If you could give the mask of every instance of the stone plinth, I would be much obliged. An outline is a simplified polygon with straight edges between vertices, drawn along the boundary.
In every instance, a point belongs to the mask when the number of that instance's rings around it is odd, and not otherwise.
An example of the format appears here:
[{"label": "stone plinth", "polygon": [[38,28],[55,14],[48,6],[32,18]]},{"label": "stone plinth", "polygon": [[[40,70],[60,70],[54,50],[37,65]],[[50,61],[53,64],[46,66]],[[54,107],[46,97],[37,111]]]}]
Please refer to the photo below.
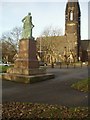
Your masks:
[{"label": "stone plinth", "polygon": [[8,74],[16,74],[20,75],[18,74],[23,75],[29,75],[27,76],[32,75],[46,74],[46,68],[31,68],[33,69],[25,68],[9,68],[7,71]]},{"label": "stone plinth", "polygon": [[30,69],[34,68],[38,68],[39,66],[38,61],[36,55],[36,41],[32,39],[21,39],[19,45],[19,50],[18,57],[15,61],[14,67],[16,68],[20,68],[24,69],[25,68],[30,68],[28,69],[32,68]]},{"label": "stone plinth", "polygon": [[2,74],[2,78],[5,78],[3,79],[16,82],[25,83],[30,83],[30,84],[42,81],[51,79],[55,77],[53,74],[47,74],[33,75],[29,76],[25,75],[11,74]]},{"label": "stone plinth", "polygon": [[31,39],[21,39],[19,43],[19,51],[17,59],[15,60],[14,67],[7,70],[7,73],[14,74],[27,75],[42,74],[42,73],[44,74],[46,73],[45,70],[43,70],[39,69],[39,65],[36,55],[36,44],[35,40]]},{"label": "stone plinth", "polygon": [[52,78],[55,76],[51,74],[46,74],[46,68],[40,68],[39,65],[36,55],[36,43],[34,39],[21,39],[19,43],[19,52],[17,58],[14,63],[14,67],[8,69],[6,74],[4,74],[2,75],[2,79],[4,79],[18,82],[29,83],[33,83],[41,81]]}]

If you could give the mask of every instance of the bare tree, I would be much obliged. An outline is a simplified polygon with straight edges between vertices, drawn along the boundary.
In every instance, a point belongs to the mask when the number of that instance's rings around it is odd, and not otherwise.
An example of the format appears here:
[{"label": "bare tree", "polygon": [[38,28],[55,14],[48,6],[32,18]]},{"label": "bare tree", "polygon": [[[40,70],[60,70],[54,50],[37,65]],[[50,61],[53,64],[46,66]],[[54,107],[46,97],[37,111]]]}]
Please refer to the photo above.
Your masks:
[{"label": "bare tree", "polygon": [[46,27],[42,33],[42,36],[46,36],[44,37],[49,36],[58,36],[62,35],[62,29],[58,27],[48,26],[50,27]]},{"label": "bare tree", "polygon": [[3,62],[13,62],[13,58],[16,53],[17,52],[16,47],[15,45],[8,41],[2,41],[2,58]]},{"label": "bare tree", "polygon": [[18,50],[19,40],[21,37],[22,28],[20,27],[17,27],[13,28],[13,30],[9,33],[11,33],[11,37],[16,43],[17,48]]},{"label": "bare tree", "polygon": [[46,27],[42,33],[41,37],[37,38],[37,48],[39,52],[41,47],[41,51],[43,51],[45,59],[44,57],[44,61],[47,62],[47,60],[50,64],[51,63],[55,61],[54,57],[55,58],[57,52],[58,54],[57,44],[58,46],[57,42],[54,41],[62,34],[62,33],[60,28],[56,27],[55,27],[49,26],[51,27]]},{"label": "bare tree", "polygon": [[17,53],[18,47],[18,42],[20,38],[22,29],[21,27],[16,27],[11,30],[7,32],[5,32],[3,33],[1,38],[0,39],[1,43],[0,46],[2,46],[2,59],[3,61],[7,61],[8,58],[8,61],[12,62],[13,60],[14,55]]},{"label": "bare tree", "polygon": [[18,46],[19,40],[21,37],[22,28],[20,27],[15,27],[11,30],[3,33],[1,39],[4,41],[8,41],[15,45],[16,45],[16,46],[18,50]]}]

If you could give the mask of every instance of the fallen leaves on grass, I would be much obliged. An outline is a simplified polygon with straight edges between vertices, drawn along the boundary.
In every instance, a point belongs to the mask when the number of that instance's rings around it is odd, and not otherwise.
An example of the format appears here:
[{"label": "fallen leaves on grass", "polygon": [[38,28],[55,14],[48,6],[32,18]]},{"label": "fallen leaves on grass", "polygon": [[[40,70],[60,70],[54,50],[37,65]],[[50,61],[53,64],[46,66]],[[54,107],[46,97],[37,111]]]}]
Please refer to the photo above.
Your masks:
[{"label": "fallen leaves on grass", "polygon": [[83,108],[77,107],[79,108],[68,108],[64,106],[53,105],[43,104],[38,104],[28,103],[12,102],[7,102],[9,103],[4,103],[2,109],[3,113],[2,111],[2,116],[3,120],[8,119],[14,119],[12,120],[21,119],[32,119],[32,118],[36,120],[36,119],[49,118],[49,119],[54,118],[56,120],[60,118],[62,119],[73,118],[78,118],[78,120],[82,118],[82,119],[85,118],[85,120],[87,120],[88,116],[88,109],[87,107]]},{"label": "fallen leaves on grass", "polygon": [[82,80],[75,83],[70,87],[72,87],[83,92],[88,92],[88,81],[90,81],[90,80],[86,79],[84,80]]}]

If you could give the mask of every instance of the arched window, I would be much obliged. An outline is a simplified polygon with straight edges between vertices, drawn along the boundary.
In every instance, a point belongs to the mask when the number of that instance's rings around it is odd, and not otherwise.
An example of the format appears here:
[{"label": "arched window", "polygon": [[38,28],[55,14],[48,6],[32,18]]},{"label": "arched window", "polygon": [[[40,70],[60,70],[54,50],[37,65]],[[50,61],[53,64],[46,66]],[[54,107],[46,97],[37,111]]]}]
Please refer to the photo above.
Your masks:
[{"label": "arched window", "polygon": [[73,11],[70,11],[70,19],[72,22],[73,18]]}]

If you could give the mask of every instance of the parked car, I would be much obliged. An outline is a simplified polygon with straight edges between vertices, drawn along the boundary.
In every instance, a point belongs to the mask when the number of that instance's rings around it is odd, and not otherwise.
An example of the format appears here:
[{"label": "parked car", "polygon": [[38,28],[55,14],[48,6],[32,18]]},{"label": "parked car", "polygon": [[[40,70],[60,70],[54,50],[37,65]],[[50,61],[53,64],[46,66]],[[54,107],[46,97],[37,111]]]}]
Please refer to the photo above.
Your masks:
[{"label": "parked car", "polygon": [[11,65],[7,63],[3,63],[1,60],[0,62],[0,66],[9,66]]}]

